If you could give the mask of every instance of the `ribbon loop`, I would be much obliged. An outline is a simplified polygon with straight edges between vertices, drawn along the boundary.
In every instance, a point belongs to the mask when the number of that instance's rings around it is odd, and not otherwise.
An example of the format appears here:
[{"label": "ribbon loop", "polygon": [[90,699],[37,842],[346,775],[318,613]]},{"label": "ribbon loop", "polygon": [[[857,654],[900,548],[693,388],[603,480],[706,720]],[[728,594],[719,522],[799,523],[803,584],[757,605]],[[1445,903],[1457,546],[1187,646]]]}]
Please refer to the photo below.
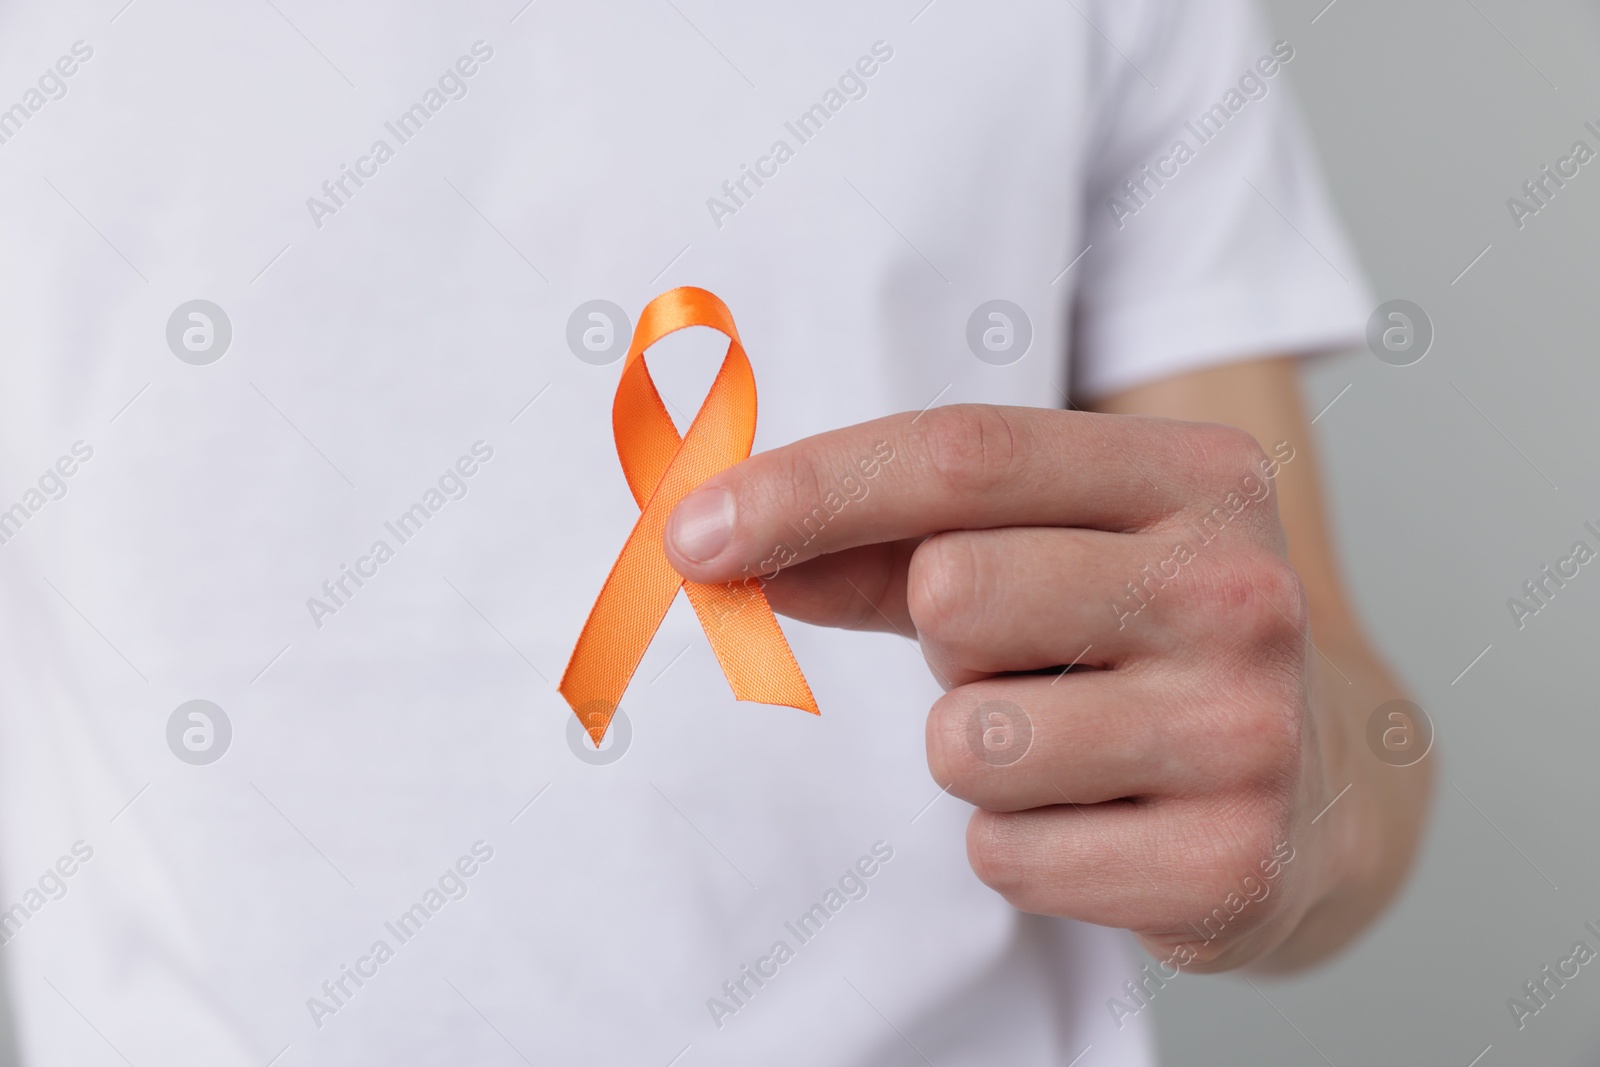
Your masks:
[{"label": "ribbon loop", "polygon": [[[818,714],[816,703],[756,579],[715,586],[685,581],[667,561],[662,543],[668,517],[684,496],[713,475],[750,456],[757,416],[754,376],[728,307],[703,288],[683,287],[658,295],[640,314],[613,402],[613,429],[619,460],[641,513],[592,608],[558,688],[598,747],[629,683],[680,587],[684,589],[737,699],[788,706]],[[663,337],[695,324],[716,329],[729,338],[728,350],[706,397],[687,432],[680,436],[649,374],[643,353]]]}]

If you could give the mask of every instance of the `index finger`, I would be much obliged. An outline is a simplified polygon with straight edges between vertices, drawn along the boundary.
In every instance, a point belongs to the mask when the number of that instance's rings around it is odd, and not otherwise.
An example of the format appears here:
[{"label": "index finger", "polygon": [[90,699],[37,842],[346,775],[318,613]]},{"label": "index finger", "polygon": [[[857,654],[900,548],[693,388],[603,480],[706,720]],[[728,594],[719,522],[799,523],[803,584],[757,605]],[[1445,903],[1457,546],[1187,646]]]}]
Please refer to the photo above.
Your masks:
[{"label": "index finger", "polygon": [[753,575],[771,576],[788,565],[862,545],[919,537],[942,531],[1017,526],[1070,526],[1122,532],[1145,528],[1176,512],[1185,502],[1182,477],[1173,475],[1173,459],[1180,468],[1191,466],[1193,444],[1183,434],[1187,424],[1167,420],[1019,407],[957,405],[892,416],[827,432],[755,456],[713,477],[682,500],[668,522],[664,547],[675,569],[694,582],[720,582]]}]

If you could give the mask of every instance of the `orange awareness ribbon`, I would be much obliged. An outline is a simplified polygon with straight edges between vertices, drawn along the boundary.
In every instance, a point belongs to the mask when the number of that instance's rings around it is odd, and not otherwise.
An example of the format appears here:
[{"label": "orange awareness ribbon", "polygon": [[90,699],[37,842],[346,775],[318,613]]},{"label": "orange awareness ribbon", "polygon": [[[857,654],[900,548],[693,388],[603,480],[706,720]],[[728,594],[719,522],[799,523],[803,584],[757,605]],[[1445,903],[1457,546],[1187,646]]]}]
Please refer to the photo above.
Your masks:
[{"label": "orange awareness ribbon", "polygon": [[[641,513],[610,572],[584,626],[558,688],[598,748],[622,696],[680,587],[684,589],[736,698],[820,713],[767,600],[753,579],[713,585],[685,581],[666,559],[662,540],[669,515],[683,497],[713,475],[750,456],[756,421],[756,391],[752,369],[727,306],[703,288],[681,287],[657,296],[640,312],[613,403],[613,431],[620,463]],[[644,351],[670,333],[699,324],[726,334],[730,343],[720,368],[687,433],[681,439],[646,367]]]}]

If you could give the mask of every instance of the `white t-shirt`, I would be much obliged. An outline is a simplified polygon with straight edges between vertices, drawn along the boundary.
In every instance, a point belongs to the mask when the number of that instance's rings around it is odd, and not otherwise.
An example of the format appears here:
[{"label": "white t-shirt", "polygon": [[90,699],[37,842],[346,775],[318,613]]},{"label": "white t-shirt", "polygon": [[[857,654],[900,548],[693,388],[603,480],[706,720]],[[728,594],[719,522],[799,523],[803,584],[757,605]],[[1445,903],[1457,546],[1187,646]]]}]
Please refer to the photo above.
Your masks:
[{"label": "white t-shirt", "polygon": [[[637,512],[615,458],[609,416],[627,330],[588,302],[637,311],[658,291],[696,283],[723,296],[737,319],[761,392],[757,450],[892,412],[962,401],[1052,406],[1227,358],[1340,344],[1360,334],[1366,301],[1296,123],[1283,71],[1298,41],[1273,45],[1242,0],[771,5],[692,0],[220,5],[190,0],[66,6],[37,0],[0,14],[0,277],[0,650],[0,935],[26,1064],[467,1064],[1149,1065],[1149,1012],[1124,989],[1140,965],[1128,934],[1016,913],[968,869],[964,805],[941,793],[926,770],[923,721],[938,688],[908,641],[784,624],[823,715],[735,702],[684,599],[668,615],[624,701],[629,747],[609,764],[585,762],[554,683]],[[724,345],[694,330],[653,350],[654,375],[680,418],[693,413]]]}]

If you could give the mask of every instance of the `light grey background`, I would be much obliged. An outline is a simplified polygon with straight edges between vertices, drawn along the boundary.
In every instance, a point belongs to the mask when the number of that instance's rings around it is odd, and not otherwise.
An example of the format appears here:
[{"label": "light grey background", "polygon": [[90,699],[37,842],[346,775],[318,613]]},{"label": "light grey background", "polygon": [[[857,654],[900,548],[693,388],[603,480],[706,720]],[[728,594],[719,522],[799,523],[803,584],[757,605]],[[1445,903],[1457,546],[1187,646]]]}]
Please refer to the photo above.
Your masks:
[{"label": "light grey background", "polygon": [[[1591,165],[1518,233],[1505,199],[1582,136],[1586,118],[1600,126],[1600,15],[1592,4],[1561,0],[1535,6],[1508,0],[1335,0],[1269,0],[1277,30],[1298,50],[1290,74],[1310,115],[1338,199],[1381,299],[1410,298],[1429,311],[1438,333],[1431,354],[1415,367],[1393,368],[1364,353],[1322,361],[1306,377],[1312,411],[1339,397],[1317,423],[1348,577],[1371,630],[1436,722],[1441,775],[1434,824],[1418,871],[1398,905],[1354,949],[1316,974],[1289,982],[1184,976],[1160,992],[1155,1009],[1167,1065],[1412,1065],[1597,1064],[1600,1054],[1600,960],[1586,969],[1519,1034],[1505,1004],[1538,969],[1566,954],[1600,912],[1599,714],[1600,564],[1586,569],[1519,633],[1505,601],[1600,518],[1597,336],[1600,330],[1600,160]],[[0,998],[0,1042],[11,1030]]]},{"label": "light grey background", "polygon": [[1409,298],[1428,310],[1438,333],[1431,353],[1414,367],[1390,368],[1364,352],[1311,367],[1304,383],[1312,413],[1351,387],[1317,423],[1347,577],[1371,631],[1437,725],[1440,779],[1433,825],[1418,871],[1396,907],[1350,952],[1312,975],[1292,981],[1182,976],[1155,1001],[1167,1065],[1444,1065],[1485,1067],[1600,1064],[1600,960],[1586,968],[1519,1033],[1505,1002],[1581,938],[1600,951],[1584,920],[1600,921],[1600,654],[1600,564],[1587,567],[1519,632],[1506,605],[1522,584],[1568,551],[1588,520],[1600,527],[1600,421],[1594,417],[1600,378],[1600,159],[1592,163],[1518,232],[1505,201],[1581,137],[1600,148],[1584,120],[1600,125],[1600,6],[1566,0],[1531,5],[1508,0],[1336,0],[1268,0],[1276,30],[1298,50],[1289,73],[1311,119],[1334,192],[1380,299]]}]

